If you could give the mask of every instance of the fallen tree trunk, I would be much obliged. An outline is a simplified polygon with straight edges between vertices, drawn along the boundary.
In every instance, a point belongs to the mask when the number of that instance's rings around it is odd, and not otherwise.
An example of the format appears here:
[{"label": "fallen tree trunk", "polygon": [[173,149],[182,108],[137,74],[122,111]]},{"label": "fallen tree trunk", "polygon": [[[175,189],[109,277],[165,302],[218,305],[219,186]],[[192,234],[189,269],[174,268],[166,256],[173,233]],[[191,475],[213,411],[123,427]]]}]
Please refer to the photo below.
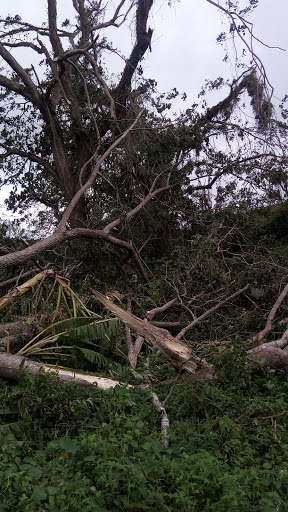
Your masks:
[{"label": "fallen tree trunk", "polygon": [[[207,361],[198,357],[191,348],[173,337],[167,330],[161,329],[151,324],[146,320],[142,320],[129,312],[124,310],[104,296],[98,292],[93,290],[93,296],[103,305],[113,313],[139,335],[143,337],[149,342],[167,358],[176,369],[182,369],[193,375],[188,380],[205,380],[209,382],[213,382],[218,379],[213,368]],[[276,340],[269,343],[264,343],[247,351],[247,356],[254,361],[264,360],[269,367],[277,369],[288,367],[288,328],[279,340]]]},{"label": "fallen tree trunk", "polygon": [[198,357],[191,348],[182,342],[176,339],[166,330],[152,325],[146,320],[142,320],[128,311],[124,310],[100,293],[94,290],[92,290],[93,295],[96,299],[130,328],[136,332],[140,336],[144,338],[165,356],[170,362],[174,368],[181,370],[185,370],[189,373],[194,373],[198,368],[209,367],[209,365],[205,360]]},{"label": "fallen tree trunk", "polygon": [[[139,336],[144,338],[152,345],[163,354],[175,369],[187,371],[190,375],[188,379],[192,381],[203,380],[210,382],[217,380],[217,376],[212,366],[195,354],[192,348],[175,338],[166,330],[150,324],[147,320],[142,320],[130,312],[126,311],[98,292],[93,290],[93,296],[105,307],[126,324],[128,328],[134,330]],[[66,382],[73,382],[86,387],[94,386],[103,390],[119,385],[127,385],[118,381],[69,371],[31,361],[19,356],[4,353],[0,353],[0,377],[14,380],[18,380],[21,374],[27,371],[36,374],[42,369],[47,373],[57,373],[60,379]],[[288,367],[288,328],[280,339],[247,350],[247,356],[253,361],[264,360],[269,367],[278,369]],[[19,329],[19,324],[4,324],[1,330],[8,333],[16,325]],[[17,295],[12,294],[5,300],[13,298]],[[43,273],[35,277],[44,278]]]},{"label": "fallen tree trunk", "polygon": [[[19,356],[8,354],[0,354],[0,377],[5,379],[18,381],[21,376],[26,373],[36,374],[43,369],[46,374],[51,376],[56,374],[61,381],[68,383],[75,383],[86,388],[92,388],[105,391],[105,390],[119,386],[123,386],[131,388],[132,386],[111,379],[59,369],[56,367],[52,367],[35,362]],[[169,419],[166,412],[164,403],[160,401],[156,393],[150,390],[148,385],[142,385],[138,387],[142,392],[147,392],[152,396],[152,401],[158,412],[161,412],[161,433],[162,443],[165,448],[169,448],[168,428],[169,430]]]},{"label": "fallen tree trunk", "polygon": [[47,374],[54,374],[56,373],[60,380],[71,383],[75,383],[84,387],[90,387],[94,386],[102,391],[118,385],[126,385],[118,381],[102,377],[98,377],[77,372],[60,369],[40,363],[29,360],[20,356],[4,353],[0,353],[0,377],[10,380],[18,380],[24,374],[28,372],[36,375],[41,369]]},{"label": "fallen tree trunk", "polygon": [[253,361],[265,360],[265,363],[270,367],[275,369],[279,369],[288,367],[288,329],[286,329],[281,338],[267,343],[263,343],[260,345],[251,349],[246,353]]}]

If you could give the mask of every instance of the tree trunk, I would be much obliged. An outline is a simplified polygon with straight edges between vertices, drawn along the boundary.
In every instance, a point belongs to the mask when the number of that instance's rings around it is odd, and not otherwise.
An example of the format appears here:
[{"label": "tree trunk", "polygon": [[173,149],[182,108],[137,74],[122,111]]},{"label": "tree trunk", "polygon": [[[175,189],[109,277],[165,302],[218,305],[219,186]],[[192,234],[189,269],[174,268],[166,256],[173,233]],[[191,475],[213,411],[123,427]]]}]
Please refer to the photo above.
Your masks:
[{"label": "tree trunk", "polygon": [[29,373],[36,375],[41,370],[50,375],[57,374],[58,378],[62,381],[70,383],[75,383],[85,387],[95,387],[101,390],[105,390],[118,385],[123,385],[122,383],[111,379],[84,374],[74,372],[51,367],[43,364],[28,360],[22,357],[5,353],[0,353],[0,377],[9,380],[19,380],[22,374]]}]

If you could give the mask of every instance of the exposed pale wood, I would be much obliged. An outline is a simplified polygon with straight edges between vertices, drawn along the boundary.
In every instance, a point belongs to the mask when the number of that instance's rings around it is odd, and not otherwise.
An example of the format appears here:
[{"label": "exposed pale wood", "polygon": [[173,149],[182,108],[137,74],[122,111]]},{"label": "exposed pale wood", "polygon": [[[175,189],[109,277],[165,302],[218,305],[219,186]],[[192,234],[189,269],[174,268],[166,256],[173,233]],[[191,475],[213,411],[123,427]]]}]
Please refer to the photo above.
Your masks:
[{"label": "exposed pale wood", "polygon": [[57,374],[60,380],[66,382],[75,383],[85,387],[89,387],[94,386],[102,391],[119,385],[125,385],[116,380],[100,377],[69,371],[48,366],[41,363],[35,362],[22,357],[5,353],[0,353],[0,377],[10,380],[18,380],[21,375],[26,372],[29,372],[35,375],[42,369],[48,374]]},{"label": "exposed pale wood", "polygon": [[161,427],[162,443],[165,449],[169,447],[169,437],[168,432],[170,425],[169,419],[163,402],[161,401],[156,393],[151,391],[150,393],[152,397],[152,401],[155,406],[157,409],[161,414]]},{"label": "exposed pale wood", "polygon": [[128,312],[124,310],[112,302],[100,293],[94,290],[92,290],[93,295],[98,301],[139,335],[146,339],[149,342],[167,358],[175,368],[182,369],[193,374],[198,367],[205,367],[209,366],[207,362],[197,356],[192,349],[182,342],[175,339],[167,330],[156,327]]},{"label": "exposed pale wood", "polygon": [[[144,340],[144,338],[138,335],[137,336],[135,342],[132,341],[132,336],[130,327],[126,324],[126,342],[128,350],[128,357],[130,364],[133,369],[135,369],[137,365],[137,361],[139,353],[142,347]],[[131,314],[131,298],[129,295],[127,306],[127,312],[128,310]],[[113,293],[112,296],[113,298]]]},{"label": "exposed pale wood", "polygon": [[4,296],[0,300],[0,311],[15,300],[17,298],[29,291],[41,281],[47,277],[55,277],[55,271],[51,269],[48,269],[36,275],[32,278],[19,286],[15,287],[11,290]]}]

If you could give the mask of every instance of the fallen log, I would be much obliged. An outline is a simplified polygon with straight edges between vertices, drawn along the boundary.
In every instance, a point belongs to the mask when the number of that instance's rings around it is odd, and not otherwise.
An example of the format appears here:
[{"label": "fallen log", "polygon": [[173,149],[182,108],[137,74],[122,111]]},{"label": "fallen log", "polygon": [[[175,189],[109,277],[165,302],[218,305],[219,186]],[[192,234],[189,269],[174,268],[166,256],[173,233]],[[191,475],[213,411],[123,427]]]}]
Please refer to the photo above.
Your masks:
[{"label": "fallen log", "polygon": [[[35,375],[42,370],[48,375],[52,376],[56,374],[61,381],[68,383],[75,383],[86,388],[92,388],[104,391],[117,386],[123,386],[130,388],[133,386],[114,380],[71,371],[64,370],[56,367],[52,367],[35,362],[19,356],[8,354],[0,354],[0,377],[10,380],[18,380],[23,374],[28,373]],[[162,443],[165,448],[169,448],[169,442],[168,431],[170,423],[165,407],[164,403],[160,401],[157,395],[154,391],[150,390],[148,384],[137,387],[144,392],[148,392],[157,411],[161,413],[161,433]]]},{"label": "fallen log", "polygon": [[100,390],[105,390],[120,385],[126,385],[118,381],[102,377],[99,377],[72,371],[65,370],[55,367],[32,361],[27,359],[22,356],[13,355],[5,353],[0,353],[0,377],[9,380],[18,380],[24,374],[28,372],[36,375],[40,370],[44,370],[45,373],[50,375],[57,374],[60,380],[71,383],[75,383],[84,387],[90,387],[94,386]]},{"label": "fallen log", "polygon": [[281,338],[267,343],[263,343],[247,351],[247,355],[254,361],[265,360],[265,362],[270,368],[279,369],[288,367],[288,329],[286,329]]},{"label": "fallen log", "polygon": [[209,364],[203,359],[197,356],[191,347],[176,339],[166,330],[152,325],[146,320],[142,320],[136,316],[120,307],[97,291],[92,290],[93,295],[97,300],[99,302],[140,336],[144,338],[165,356],[175,369],[181,370],[185,370],[189,373],[194,373],[198,368],[209,367]]}]

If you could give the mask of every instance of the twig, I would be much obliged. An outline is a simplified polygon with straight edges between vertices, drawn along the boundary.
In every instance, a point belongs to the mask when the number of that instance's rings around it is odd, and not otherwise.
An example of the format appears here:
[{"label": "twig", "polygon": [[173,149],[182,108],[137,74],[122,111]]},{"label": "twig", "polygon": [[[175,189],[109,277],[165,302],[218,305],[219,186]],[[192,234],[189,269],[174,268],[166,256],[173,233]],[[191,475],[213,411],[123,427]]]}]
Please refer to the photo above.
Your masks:
[{"label": "twig", "polygon": [[179,368],[178,374],[168,393],[168,394],[163,402],[163,403],[164,408],[173,391],[181,376],[181,368]]},{"label": "twig", "polygon": [[166,329],[181,328],[182,325],[181,322],[177,321],[173,322],[174,321],[150,321],[150,324],[155,326],[158,327]]},{"label": "twig", "polygon": [[175,339],[180,340],[186,333],[189,330],[197,324],[201,322],[210,315],[216,311],[230,301],[235,299],[239,295],[247,290],[249,286],[249,284],[248,283],[245,287],[240,290],[236,292],[219,303],[215,306],[211,308],[199,317],[182,329],[175,338]]},{"label": "twig", "polygon": [[154,318],[156,314],[166,311],[168,309],[173,306],[175,307],[178,303],[178,300],[175,298],[161,306],[155,308],[149,311],[147,311],[147,317],[149,320],[150,321]]},{"label": "twig", "polygon": [[267,416],[261,418],[263,419],[271,419],[283,416],[283,415],[288,414],[288,410],[287,410],[283,412],[278,414]]}]

